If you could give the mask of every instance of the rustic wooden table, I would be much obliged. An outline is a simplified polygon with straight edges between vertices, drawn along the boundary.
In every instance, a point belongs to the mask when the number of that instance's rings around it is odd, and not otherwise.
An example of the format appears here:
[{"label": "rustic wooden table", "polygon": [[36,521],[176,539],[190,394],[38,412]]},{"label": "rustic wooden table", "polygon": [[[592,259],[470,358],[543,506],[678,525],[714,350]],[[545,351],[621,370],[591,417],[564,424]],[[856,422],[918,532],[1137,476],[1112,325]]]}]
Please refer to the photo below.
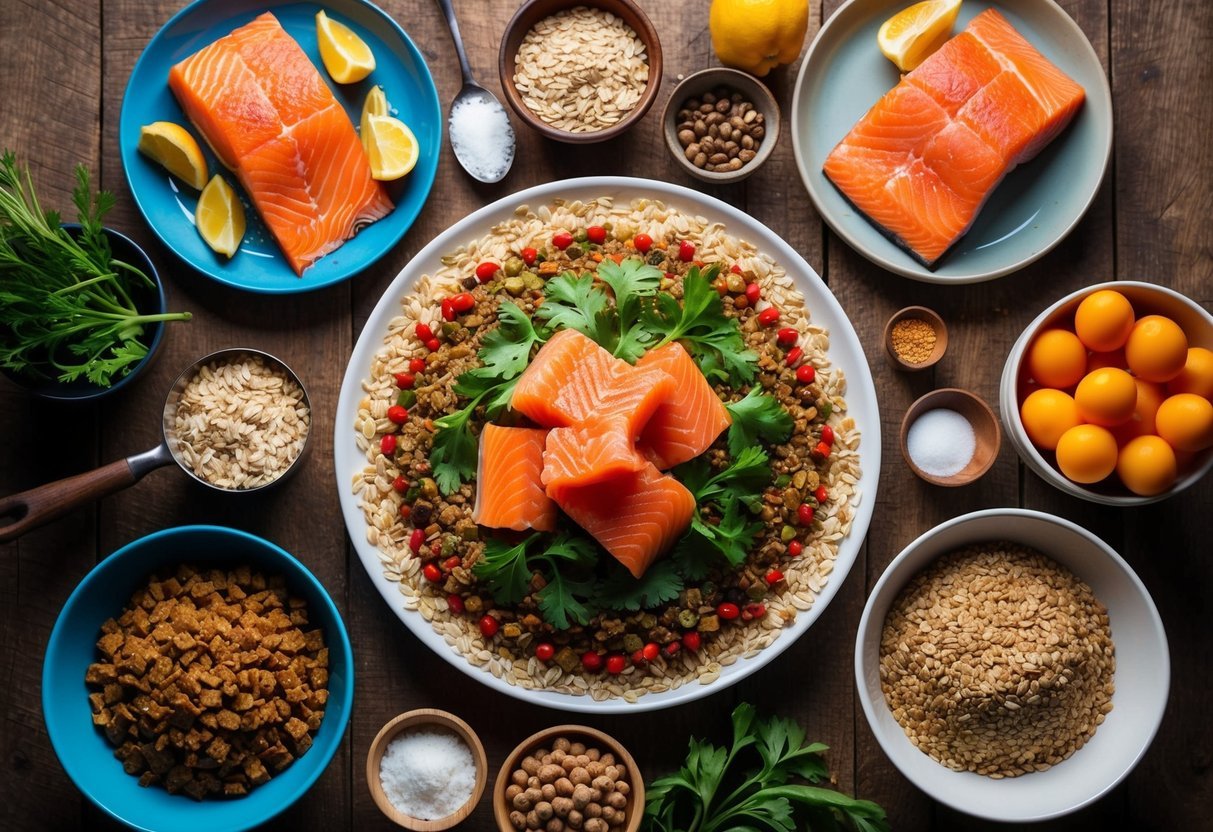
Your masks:
[{"label": "rustic wooden table", "polygon": [[[317,785],[275,824],[275,829],[391,829],[373,804],[365,784],[364,759],[375,732],[391,715],[430,705],[459,712],[482,734],[493,768],[522,736],[571,715],[527,706],[476,684],[420,645],[379,598],[350,547],[338,509],[330,446],[338,387],[355,338],[388,283],[417,250],[450,224],[491,200],[537,183],[586,174],[632,174],[702,187],[675,169],[660,141],[658,113],[677,77],[714,63],[706,21],[708,1],[641,0],[661,32],[666,62],[663,96],[637,128],[606,146],[555,145],[523,130],[512,174],[496,186],[477,185],[462,173],[445,143],[433,196],[402,244],[353,281],[317,293],[273,299],[225,289],[191,271],[155,241],[130,199],[119,161],[117,126],[123,92],[134,62],[157,29],[182,5],[181,0],[0,0],[0,141],[29,161],[48,204],[68,207],[72,167],[83,161],[119,199],[110,223],[146,245],[166,281],[172,307],[193,310],[193,323],[172,325],[160,360],[141,382],[100,406],[73,408],[36,400],[0,381],[0,494],[11,493],[151,447],[158,441],[160,403],[174,375],[197,356],[226,345],[260,347],[288,359],[308,385],[314,404],[316,446],[302,473],[282,490],[237,503],[200,490],[170,469],[0,549],[0,829],[104,829],[108,822],[69,782],[48,742],[39,706],[41,661],[58,610],[87,569],[117,547],[157,529],[193,522],[227,523],[266,536],[296,554],[320,577],[344,612],[357,658],[357,696],[345,743]],[[1213,476],[1176,498],[1145,509],[1118,511],[1067,498],[1026,470],[1007,442],[992,472],[970,487],[945,491],[917,481],[899,457],[895,432],[907,404],[933,387],[960,386],[997,403],[997,380],[1010,343],[1041,308],[1067,292],[1110,278],[1151,280],[1213,306],[1213,146],[1210,142],[1213,8],[1206,0],[1062,0],[1092,42],[1112,80],[1117,132],[1113,164],[1089,214],[1061,246],[1034,266],[993,283],[951,288],[914,283],[873,267],[825,229],[799,181],[788,132],[765,167],[742,185],[706,190],[750,213],[784,236],[823,276],[859,330],[880,394],[885,453],[876,516],[859,560],[825,615],[781,660],[734,687],[674,711],[583,719],[622,738],[651,777],[677,767],[690,732],[723,738],[729,709],[742,699],[796,718],[826,744],[839,789],[880,801],[898,830],[991,828],[930,801],[895,770],[875,743],[856,700],[852,668],[854,633],[867,592],[891,558],[919,533],[957,514],[991,506],[1024,506],[1054,512],[1088,527],[1123,554],[1149,587],[1167,625],[1173,664],[1170,704],[1153,747],[1125,782],[1098,803],[1047,828],[1207,829],[1213,798],[1213,723],[1202,704],[1213,669],[1205,601],[1213,592],[1210,540]],[[934,370],[910,377],[892,372],[880,352],[881,327],[891,311],[912,303],[931,305],[949,321],[953,348]],[[458,65],[439,11],[430,0],[387,0],[386,6],[423,50],[445,103],[459,88]],[[466,0],[458,4],[471,61],[480,80],[495,90],[498,39],[518,0]],[[786,112],[797,70],[794,65],[768,78]],[[839,3],[814,0],[809,38]],[[487,799],[464,828],[493,828]]]}]

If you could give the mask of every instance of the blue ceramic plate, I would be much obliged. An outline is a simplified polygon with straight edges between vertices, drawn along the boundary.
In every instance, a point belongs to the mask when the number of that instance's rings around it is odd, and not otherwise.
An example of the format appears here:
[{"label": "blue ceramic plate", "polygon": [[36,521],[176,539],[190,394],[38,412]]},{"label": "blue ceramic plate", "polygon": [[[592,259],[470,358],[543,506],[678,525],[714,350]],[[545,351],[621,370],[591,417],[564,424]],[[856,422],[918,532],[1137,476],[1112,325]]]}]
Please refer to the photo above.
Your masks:
[{"label": "blue ceramic plate", "polygon": [[[51,634],[44,662],[42,681],[42,704],[49,737],[62,765],[82,793],[109,815],[136,829],[152,832],[236,832],[260,825],[289,807],[314,784],[340,747],[351,712],[354,688],[353,657],[345,626],[330,596],[306,567],[280,547],[246,532],[218,526],[187,526],[163,530],[134,541],[101,561],[83,580],[65,603]],[[126,774],[103,733],[93,725],[84,672],[97,657],[96,644],[102,623],[118,614],[152,571],[170,569],[184,562],[204,567],[247,564],[266,575],[283,574],[289,591],[307,602],[310,625],[322,629],[329,654],[329,701],[312,747],[280,773],[242,798],[196,801],[184,795],[171,795],[160,787],[140,787],[136,777]]]},{"label": "blue ceramic plate", "polygon": [[[119,142],[124,169],[135,201],[152,229],[169,248],[196,269],[225,284],[255,292],[281,294],[308,291],[345,280],[377,260],[399,241],[416,219],[433,186],[443,134],[437,91],[422,55],[403,30],[379,8],[364,0],[332,0],[321,5],[270,0],[197,0],[174,16],[155,36],[139,58],[128,83],[121,110]],[[239,252],[230,260],[212,251],[198,234],[192,220],[197,195],[136,150],[141,126],[161,119],[185,125],[200,140],[166,84],[169,70],[176,63],[266,11],[271,11],[309,56],[357,125],[366,94],[375,84],[382,86],[394,114],[412,129],[420,145],[420,158],[414,170],[401,181],[386,184],[396,207],[393,213],[365,228],[336,251],[324,257],[298,277],[290,267],[243,191],[239,191],[247,217],[247,230]],[[356,84],[336,85],[323,69],[317,45],[315,13],[323,8],[332,17],[350,26],[372,48],[378,66],[365,81]],[[239,186],[200,139],[212,175],[221,171],[232,185]]]},{"label": "blue ceramic plate", "polygon": [[962,6],[954,31],[960,32],[973,16],[993,6],[1033,45],[1084,88],[1087,99],[1069,127],[1032,161],[1013,170],[994,191],[970,230],[930,271],[884,235],[840,195],[821,170],[828,153],[883,94],[898,83],[899,71],[877,48],[877,30],[885,20],[912,0],[850,0],[825,23],[806,55],[796,84],[790,119],[796,160],[809,194],[822,217],[854,250],[888,270],[918,280],[947,284],[980,282],[1008,274],[1038,259],[1059,243],[1081,219],[1097,193],[1110,157],[1113,131],[1110,87],[1096,53],[1078,25],[1052,0],[971,0]]}]

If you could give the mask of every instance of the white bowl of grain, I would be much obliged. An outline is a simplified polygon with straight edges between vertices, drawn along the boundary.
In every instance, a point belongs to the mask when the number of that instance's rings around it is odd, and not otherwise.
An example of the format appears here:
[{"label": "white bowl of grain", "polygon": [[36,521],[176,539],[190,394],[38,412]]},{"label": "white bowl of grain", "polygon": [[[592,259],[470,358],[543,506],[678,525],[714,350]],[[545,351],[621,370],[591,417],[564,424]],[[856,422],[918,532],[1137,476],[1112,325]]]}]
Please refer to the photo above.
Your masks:
[{"label": "white bowl of grain", "polygon": [[[1170,667],[1166,636],[1157,609],[1140,579],[1114,550],[1088,531],[1062,518],[1026,509],[1003,508],[972,512],[934,527],[907,546],[885,570],[870,595],[859,624],[854,666],[861,704],[878,743],[903,775],[934,799],[969,815],[1005,822],[1034,822],[1062,816],[1098,800],[1127,776],[1148,749],[1163,716],[1169,689]],[[1054,728],[1042,737],[1039,728],[1046,723]],[[1110,644],[1100,632],[1110,628]]]}]

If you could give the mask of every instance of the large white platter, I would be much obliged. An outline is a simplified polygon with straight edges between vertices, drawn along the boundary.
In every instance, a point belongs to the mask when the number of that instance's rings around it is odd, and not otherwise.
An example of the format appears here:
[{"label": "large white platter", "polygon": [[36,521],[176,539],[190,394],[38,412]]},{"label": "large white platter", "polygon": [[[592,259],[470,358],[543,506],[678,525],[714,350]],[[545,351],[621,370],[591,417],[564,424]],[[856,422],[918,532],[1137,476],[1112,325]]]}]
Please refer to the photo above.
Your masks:
[{"label": "large white platter", "polygon": [[[880,425],[875,389],[862,346],[843,309],[815,271],[776,234],[751,217],[718,200],[672,184],[628,177],[587,177],[544,184],[506,197],[466,217],[435,238],[399,273],[372,312],[355,347],[343,381],[336,414],[334,443],[335,471],[343,515],[355,550],[376,588],[405,625],[429,648],[476,680],[502,692],[531,703],[564,710],[609,713],[655,710],[695,700],[734,684],[773,660],[809,629],[835,595],[855,561],[872,516],[879,476],[881,451]],[[420,276],[438,271],[442,255],[475,238],[487,234],[494,225],[512,218],[515,207],[524,203],[534,208],[558,198],[585,201],[611,195],[619,206],[639,197],[658,199],[679,210],[724,223],[729,234],[748,241],[782,265],[803,294],[813,323],[826,327],[830,334],[829,362],[846,373],[848,411],[861,430],[859,499],[850,533],[841,543],[834,571],[810,610],[801,613],[774,643],[754,656],[725,667],[717,681],[707,686],[692,682],[672,691],[641,696],[634,705],[618,698],[598,702],[589,697],[515,687],[470,663],[438,635],[418,612],[405,610],[398,587],[383,576],[378,550],[367,542],[365,518],[357,496],[351,492],[351,479],[367,465],[356,444],[353,425],[373,356],[383,348],[390,320],[399,313],[401,300],[411,292]]]}]

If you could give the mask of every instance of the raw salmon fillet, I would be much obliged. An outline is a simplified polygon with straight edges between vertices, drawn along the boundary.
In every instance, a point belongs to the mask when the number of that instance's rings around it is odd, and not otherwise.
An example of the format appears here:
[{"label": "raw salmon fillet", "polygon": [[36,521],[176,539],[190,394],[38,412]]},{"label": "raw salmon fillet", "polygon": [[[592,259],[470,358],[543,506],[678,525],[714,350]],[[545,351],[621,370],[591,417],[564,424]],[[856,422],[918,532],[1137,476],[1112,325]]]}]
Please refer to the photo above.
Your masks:
[{"label": "raw salmon fillet", "polygon": [[549,490],[559,507],[591,535],[636,578],[640,578],[656,558],[673,544],[689,524],[695,507],[695,497],[674,478],[663,474],[649,462],[638,472],[584,487],[564,487]]},{"label": "raw salmon fillet", "polygon": [[647,353],[637,362],[637,368],[657,368],[673,378],[673,391],[656,410],[646,424],[640,436],[642,451],[658,468],[664,470],[701,455],[731,423],[731,416],[693,359],[679,343],[671,343]]},{"label": "raw salmon fillet", "polygon": [[576,330],[566,329],[558,332],[542,347],[519,379],[511,400],[511,407],[544,427],[569,427],[599,416],[622,415],[627,417],[632,435],[636,438],[656,409],[673,391],[673,379],[657,368],[634,368]]},{"label": "raw salmon fillet", "polygon": [[267,12],[175,65],[169,72],[169,85],[186,114],[224,165],[234,172],[297,275],[352,237],[361,227],[385,216],[394,208],[381,184],[372,178],[369,163],[348,116],[305,53],[273,15]]},{"label": "raw salmon fillet", "polygon": [[647,461],[637,449],[636,440],[629,429],[629,420],[622,415],[596,417],[575,426],[552,429],[548,434],[543,460],[542,481],[549,491],[563,487],[592,485],[624,474],[634,473],[645,467]]},{"label": "raw salmon fillet", "polygon": [[541,478],[544,450],[548,431],[540,429],[503,427],[487,424],[480,435],[476,495],[472,518],[474,522],[490,527],[523,530],[553,531],[556,527],[556,505],[545,492]]},{"label": "raw salmon fillet", "polygon": [[987,9],[881,98],[827,157],[823,171],[841,193],[885,234],[931,269],[971,226],[986,200],[1007,173],[1035,156],[1067,126],[1084,100],[1084,90],[1025,40],[997,10]]}]

